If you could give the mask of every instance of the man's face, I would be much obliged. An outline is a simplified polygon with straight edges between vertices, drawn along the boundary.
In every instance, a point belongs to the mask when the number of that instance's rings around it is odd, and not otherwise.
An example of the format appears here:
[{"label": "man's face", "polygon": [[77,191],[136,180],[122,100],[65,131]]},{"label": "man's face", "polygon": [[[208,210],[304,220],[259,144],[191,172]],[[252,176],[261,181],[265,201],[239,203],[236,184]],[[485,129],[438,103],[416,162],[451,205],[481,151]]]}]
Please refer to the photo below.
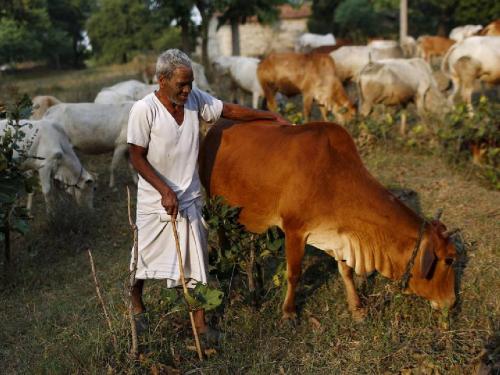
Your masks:
[{"label": "man's face", "polygon": [[193,73],[192,69],[182,66],[175,69],[172,75],[169,80],[165,75],[160,76],[159,82],[160,84],[160,91],[168,97],[171,102],[177,105],[184,105],[188,98],[188,96],[192,89],[192,83],[194,79]]}]

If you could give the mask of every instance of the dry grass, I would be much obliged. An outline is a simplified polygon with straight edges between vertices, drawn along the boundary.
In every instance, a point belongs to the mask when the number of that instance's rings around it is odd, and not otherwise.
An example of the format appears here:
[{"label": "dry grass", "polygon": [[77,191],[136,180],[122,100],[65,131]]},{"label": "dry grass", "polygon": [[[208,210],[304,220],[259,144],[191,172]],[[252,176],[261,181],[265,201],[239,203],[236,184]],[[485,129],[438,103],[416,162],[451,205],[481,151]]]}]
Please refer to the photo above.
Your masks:
[{"label": "dry grass", "polygon": [[[378,146],[363,156],[368,168],[387,186],[416,191],[423,212],[430,215],[439,207],[445,208],[443,219],[449,227],[459,226],[468,245],[467,262],[462,278],[459,307],[452,315],[452,321],[449,330],[439,329],[439,316],[420,298],[400,295],[388,281],[379,276],[358,280],[359,289],[370,312],[364,323],[355,324],[347,311],[343,285],[333,260],[315,249],[309,249],[304,264],[304,274],[298,295],[300,316],[298,325],[294,327],[281,323],[280,316],[283,289],[271,289],[260,309],[254,309],[239,296],[245,292],[235,278],[230,299],[222,309],[211,315],[212,322],[227,333],[218,352],[203,363],[198,362],[196,353],[186,348],[193,344],[186,312],[178,310],[174,294],[164,289],[161,282],[150,282],[145,291],[151,326],[140,342],[143,353],[140,363],[131,363],[126,354],[130,346],[126,306],[123,300],[123,285],[126,280],[132,242],[127,217],[125,185],[131,182],[125,165],[117,175],[118,192],[107,188],[109,156],[81,158],[87,168],[100,174],[95,213],[82,212],[69,204],[59,210],[59,216],[46,220],[40,194],[36,196],[35,216],[30,233],[24,238],[16,238],[14,251],[15,271],[2,279],[0,318],[0,361],[3,373],[147,373],[166,365],[180,369],[183,373],[226,374],[476,374],[480,363],[499,368],[499,287],[500,193],[486,189],[464,172],[450,171],[440,156]],[[96,296],[86,252],[87,245],[92,248],[103,296],[108,305],[114,333],[118,338],[118,351],[114,353],[109,332]]]}]

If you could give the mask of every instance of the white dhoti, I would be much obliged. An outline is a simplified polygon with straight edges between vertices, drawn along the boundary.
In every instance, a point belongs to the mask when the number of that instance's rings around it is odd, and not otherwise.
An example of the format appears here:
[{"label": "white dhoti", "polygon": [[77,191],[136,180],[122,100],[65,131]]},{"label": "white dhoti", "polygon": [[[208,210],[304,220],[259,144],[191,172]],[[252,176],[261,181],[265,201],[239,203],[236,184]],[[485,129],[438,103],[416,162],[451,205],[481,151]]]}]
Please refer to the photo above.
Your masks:
[{"label": "white dhoti", "polygon": [[[170,216],[165,213],[158,213],[138,214],[136,223],[138,228],[138,257],[136,279],[167,279],[167,287],[181,286],[181,281],[175,240]],[[188,287],[194,287],[197,282],[207,283],[208,267],[207,232],[206,225],[201,214],[201,208],[199,203],[194,203],[177,214],[177,227],[184,271]]]}]

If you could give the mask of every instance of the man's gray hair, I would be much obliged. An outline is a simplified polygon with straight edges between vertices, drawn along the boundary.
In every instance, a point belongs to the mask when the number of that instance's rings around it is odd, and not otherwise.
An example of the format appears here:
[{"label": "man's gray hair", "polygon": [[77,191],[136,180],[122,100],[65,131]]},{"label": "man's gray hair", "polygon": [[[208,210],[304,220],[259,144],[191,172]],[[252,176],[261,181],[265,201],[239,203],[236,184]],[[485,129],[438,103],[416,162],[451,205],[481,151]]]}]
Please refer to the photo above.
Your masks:
[{"label": "man's gray hair", "polygon": [[156,75],[158,78],[162,75],[165,75],[167,79],[170,79],[175,69],[181,66],[187,67],[192,69],[192,65],[190,59],[185,53],[178,49],[169,49],[164,52],[158,57],[156,65]]}]

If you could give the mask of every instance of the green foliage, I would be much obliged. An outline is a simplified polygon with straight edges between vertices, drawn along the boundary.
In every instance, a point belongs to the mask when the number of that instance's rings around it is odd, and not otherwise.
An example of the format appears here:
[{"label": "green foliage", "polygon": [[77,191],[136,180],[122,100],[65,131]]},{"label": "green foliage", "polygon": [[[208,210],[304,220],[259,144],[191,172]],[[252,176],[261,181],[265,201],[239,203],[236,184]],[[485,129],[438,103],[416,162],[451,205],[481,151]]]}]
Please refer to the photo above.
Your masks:
[{"label": "green foliage", "polygon": [[241,23],[244,23],[249,17],[256,16],[260,23],[271,23],[278,19],[279,11],[277,6],[286,3],[286,0],[249,0],[244,2],[237,0],[216,0],[216,7],[223,13],[219,18],[219,25],[228,23],[232,20],[236,20]]},{"label": "green foliage", "polygon": [[[272,228],[263,234],[257,235],[246,231],[245,229],[238,221],[241,208],[228,206],[223,197],[214,197],[209,200],[205,206],[203,214],[207,222],[209,230],[209,244],[211,257],[210,262],[211,271],[215,271],[220,279],[230,275],[235,267],[247,274],[250,279],[254,276],[249,273],[255,272],[253,263],[259,268],[263,269],[265,265],[265,261],[271,257],[276,259],[283,253],[284,245],[284,237],[281,231],[276,228]],[[278,286],[274,280],[274,286]],[[277,268],[279,271],[279,264]]]},{"label": "green foliage", "polygon": [[104,0],[88,20],[87,24],[88,34],[91,41],[93,50],[101,63],[114,63],[119,62],[124,63],[129,61],[134,54],[140,51],[151,49],[151,37],[158,31],[150,21],[151,13],[146,4],[142,2],[131,2],[124,0]]},{"label": "green foliage", "polygon": [[221,305],[224,293],[219,290],[202,283],[197,283],[194,289],[188,293],[185,297],[189,305],[192,310],[203,309],[207,311],[213,310]]},{"label": "green foliage", "polygon": [[30,29],[26,23],[17,22],[16,20],[8,18],[0,18],[0,51],[3,51],[0,55],[0,63],[8,63],[16,61],[20,61],[39,57],[42,49],[42,44]]},{"label": "green foliage", "polygon": [[26,176],[21,169],[21,165],[28,157],[27,152],[30,146],[30,141],[25,141],[25,134],[22,128],[29,125],[19,125],[19,119],[30,115],[31,111],[31,101],[29,97],[25,95],[16,101],[11,108],[7,108],[6,112],[7,118],[7,123],[0,136],[0,234],[3,238],[7,237],[8,232],[12,230],[25,235],[28,228],[26,209],[19,204],[19,199],[32,191],[35,181],[34,179]]},{"label": "green foliage", "polygon": [[281,109],[280,107],[280,114],[282,115],[293,124],[303,124],[304,120],[303,113],[297,110],[297,108],[295,104],[291,102],[287,102]]},{"label": "green foliage", "polygon": [[313,0],[312,7],[312,14],[308,21],[307,25],[310,32],[314,33],[323,34],[332,33],[337,34],[337,26],[334,22],[334,18],[335,10],[339,4],[340,4],[341,0]]},{"label": "green foliage", "polygon": [[465,104],[458,105],[448,116],[447,119],[438,131],[438,136],[449,160],[454,163],[466,160],[470,160],[473,152],[477,154],[474,162],[481,165],[481,174],[494,184],[495,188],[500,188],[500,173],[499,169],[500,163],[500,106],[491,102],[484,96],[480,98],[477,108],[471,113]]},{"label": "green foliage", "polygon": [[84,56],[83,51],[84,47],[80,43],[83,38],[83,24],[94,0],[53,0],[48,2],[41,0],[12,1],[0,9],[0,49],[2,53],[0,57],[0,62],[19,62],[29,60],[46,60],[59,67],[62,63],[78,65]]},{"label": "green foliage", "polygon": [[343,0],[336,9],[334,20],[338,27],[339,33],[348,37],[354,40],[363,40],[365,37],[384,36],[397,32],[397,24],[395,24],[395,16],[394,12],[387,8],[375,8],[373,3],[368,0]]}]

